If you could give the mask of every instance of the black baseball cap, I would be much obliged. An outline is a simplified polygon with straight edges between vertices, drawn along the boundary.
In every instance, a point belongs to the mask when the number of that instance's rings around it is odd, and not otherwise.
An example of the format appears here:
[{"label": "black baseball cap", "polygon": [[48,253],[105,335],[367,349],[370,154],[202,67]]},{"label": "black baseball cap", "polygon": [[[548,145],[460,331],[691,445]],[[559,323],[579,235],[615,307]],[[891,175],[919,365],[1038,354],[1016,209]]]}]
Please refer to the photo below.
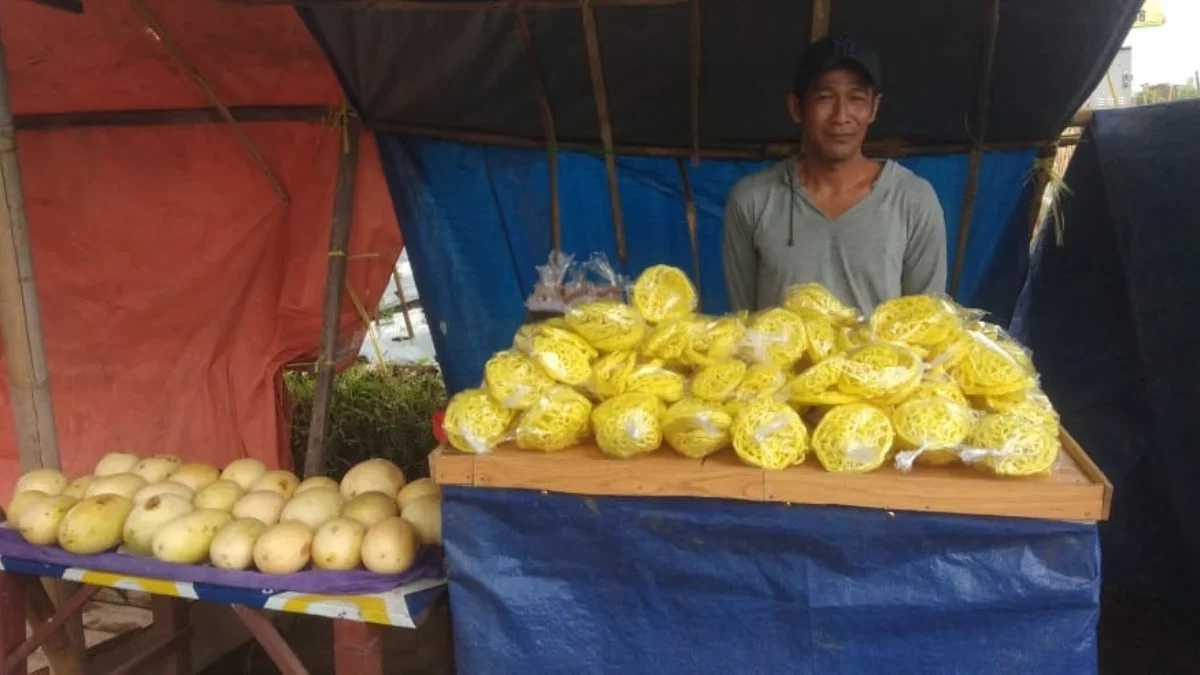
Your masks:
[{"label": "black baseball cap", "polygon": [[805,49],[796,68],[793,91],[797,96],[803,98],[803,94],[824,74],[837,68],[851,67],[858,70],[872,88],[878,90],[881,85],[879,56],[873,48],[860,40],[842,36],[824,38],[814,42]]}]

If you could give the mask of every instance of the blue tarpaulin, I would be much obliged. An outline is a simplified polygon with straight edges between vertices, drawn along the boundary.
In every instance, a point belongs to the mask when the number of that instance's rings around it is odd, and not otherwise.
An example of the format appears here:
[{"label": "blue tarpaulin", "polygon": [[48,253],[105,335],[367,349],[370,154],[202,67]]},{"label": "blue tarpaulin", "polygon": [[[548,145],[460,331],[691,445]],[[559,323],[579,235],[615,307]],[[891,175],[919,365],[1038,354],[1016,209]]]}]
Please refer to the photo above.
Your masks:
[{"label": "blue tarpaulin", "polygon": [[[535,266],[545,262],[551,242],[546,152],[415,139],[386,133],[378,135],[380,152],[448,388],[453,392],[479,383],[484,361],[495,351],[507,347],[526,316],[523,303],[536,281]],[[965,303],[995,311],[999,322],[1005,323],[1022,281],[1027,254],[1026,231],[1027,178],[1034,156],[1034,150],[990,153],[984,155],[959,295]],[[673,159],[622,157],[618,161],[628,260],[619,270],[632,277],[651,264],[666,263],[694,273],[678,162]],[[563,250],[585,260],[592,252],[604,252],[615,265],[618,261],[603,157],[579,153],[561,153],[559,165]],[[699,166],[685,165],[698,214],[699,284],[704,312],[719,313],[728,309],[721,264],[722,221],[727,194],[738,178],[766,167],[767,163],[704,160]],[[950,264],[953,268],[968,161],[966,154],[908,158],[900,162],[932,182],[946,214]]]},{"label": "blue tarpaulin", "polygon": [[696,499],[593,498],[526,491],[446,487],[443,512],[458,672],[468,675],[730,673],[1071,674],[1095,672],[1100,575],[1096,526],[1083,524]]},{"label": "blue tarpaulin", "polygon": [[1036,245],[1029,282],[1022,294],[1013,328],[1030,345],[1045,389],[1062,414],[1064,423],[1079,439],[1115,486],[1111,521],[1104,526],[1106,580],[1121,589],[1141,596],[1193,605],[1200,589],[1200,456],[1195,449],[1200,433],[1200,360],[1194,356],[1200,337],[1200,272],[1194,255],[1200,248],[1200,194],[1194,186],[1200,165],[1200,101],[1186,101],[1163,105],[1096,112],[1093,125],[1079,147],[1064,179],[1071,193],[1063,196],[1061,242],[1052,223],[1044,227]]}]

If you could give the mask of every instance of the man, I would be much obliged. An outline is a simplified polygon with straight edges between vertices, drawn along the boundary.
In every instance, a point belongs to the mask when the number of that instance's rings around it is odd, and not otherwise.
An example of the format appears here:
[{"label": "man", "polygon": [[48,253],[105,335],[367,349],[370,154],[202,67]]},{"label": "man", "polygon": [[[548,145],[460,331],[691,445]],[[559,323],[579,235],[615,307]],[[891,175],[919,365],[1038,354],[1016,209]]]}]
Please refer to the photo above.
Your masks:
[{"label": "man", "polygon": [[878,55],[864,44],[847,38],[830,38],[813,43],[802,55],[788,102],[790,116],[803,130],[802,154],[738,182],[729,198],[725,214],[723,256],[726,281],[732,308],[754,310],[781,304],[786,287],[799,282],[820,282],[842,300],[867,313],[885,300],[903,295],[946,291],[946,237],[943,211],[930,184],[893,161],[874,162],[863,155],[864,139],[879,110],[881,99]]}]

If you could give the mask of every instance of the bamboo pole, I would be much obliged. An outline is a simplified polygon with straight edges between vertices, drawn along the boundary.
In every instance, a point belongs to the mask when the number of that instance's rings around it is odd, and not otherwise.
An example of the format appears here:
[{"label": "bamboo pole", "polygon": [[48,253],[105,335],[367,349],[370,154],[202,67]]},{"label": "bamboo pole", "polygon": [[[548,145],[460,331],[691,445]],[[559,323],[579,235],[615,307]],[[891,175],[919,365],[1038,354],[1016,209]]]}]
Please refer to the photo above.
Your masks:
[{"label": "bamboo pole", "polygon": [[[220,111],[213,108],[195,109],[104,111],[23,115],[14,116],[15,127],[18,131],[89,127],[132,127],[226,123]],[[298,122],[321,123],[328,117],[330,108],[321,106],[247,106],[227,108],[238,123],[261,122]]]},{"label": "bamboo pole", "polygon": [[0,330],[3,334],[5,360],[8,370],[12,412],[18,452],[22,471],[38,468],[60,468],[60,460],[31,246],[29,226],[26,216],[20,168],[17,155],[14,122],[9,102],[7,74],[3,46],[0,44],[0,180],[3,184],[0,197],[3,202],[0,209]]},{"label": "bamboo pole", "polygon": [[811,42],[815,42],[821,39],[828,37],[830,30],[831,8],[831,0],[813,0],[812,9]]},{"label": "bamboo pole", "polygon": [[700,0],[692,0],[690,18],[690,112],[692,151],[692,166],[697,166],[700,161],[700,98],[702,49],[701,51],[702,28]]},{"label": "bamboo pole", "polygon": [[400,305],[400,309],[406,328],[408,338],[413,339],[415,334],[409,311],[408,304],[404,294],[401,276],[393,265],[392,273],[397,289],[397,297]]},{"label": "bamboo pole", "polygon": [[676,159],[679,173],[685,209],[685,219],[688,231],[692,257],[693,277],[697,292],[697,296],[701,298],[701,274],[698,241],[698,231],[697,212],[684,158]]},{"label": "bamboo pole", "polygon": [[614,233],[618,258],[623,263],[627,260],[627,255],[619,186],[619,182],[607,94],[594,11],[591,0],[579,0],[587,50],[588,62],[601,138],[612,208]]},{"label": "bamboo pole", "polygon": [[172,56],[184,69],[230,126],[235,136],[247,150],[266,177],[279,197],[285,202],[290,202],[290,196],[273,170],[241,125],[233,116],[229,109],[220,99],[207,79],[184,53],[153,15],[140,0],[128,0],[129,5],[155,35]]},{"label": "bamboo pole", "polygon": [[324,474],[324,451],[326,432],[332,400],[342,301],[345,285],[347,258],[354,204],[361,125],[357,116],[351,113],[346,119],[346,130],[341,147],[335,187],[327,277],[325,287],[320,354],[316,367],[316,379],[312,415],[304,463],[304,476],[309,477]]},{"label": "bamboo pole", "polygon": [[548,162],[551,221],[551,240],[552,250],[561,251],[561,221],[558,173],[558,155],[556,125],[538,64],[532,35],[522,0],[514,0],[518,33],[524,45],[532,75],[532,86],[538,109],[545,140]]},{"label": "bamboo pole", "polygon": [[993,69],[1000,16],[1000,0],[990,0],[987,17],[987,33],[976,107],[976,123],[973,133],[974,146],[971,150],[961,212],[960,213],[956,252],[951,283],[951,295],[957,297],[969,241],[971,224],[978,187],[979,176],[983,155],[983,144],[987,135]]}]

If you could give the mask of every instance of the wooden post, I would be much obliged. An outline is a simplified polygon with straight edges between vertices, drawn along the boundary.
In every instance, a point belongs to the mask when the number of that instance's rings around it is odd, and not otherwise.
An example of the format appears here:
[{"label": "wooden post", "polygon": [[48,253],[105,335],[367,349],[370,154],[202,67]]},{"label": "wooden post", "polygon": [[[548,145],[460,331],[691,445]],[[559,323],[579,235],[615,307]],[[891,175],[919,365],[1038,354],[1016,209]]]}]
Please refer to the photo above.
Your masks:
[{"label": "wooden post", "polygon": [[815,42],[821,39],[828,37],[830,29],[831,0],[813,0],[812,9],[811,42]]},{"label": "wooden post", "polygon": [[405,297],[402,285],[402,278],[393,265],[392,274],[393,278],[396,284],[397,292],[397,297],[400,305],[400,309],[406,328],[408,338],[413,339],[415,335],[412,323],[406,298]]},{"label": "wooden post", "polygon": [[692,256],[693,276],[698,296],[700,296],[701,286],[700,263],[698,245],[698,233],[697,212],[687,172],[686,165],[683,158],[677,158],[677,163],[684,200],[686,225],[687,225]]},{"label": "wooden post", "polygon": [[351,114],[346,116],[346,132],[343,137],[335,187],[328,266],[323,309],[320,353],[316,367],[316,379],[312,415],[304,465],[304,476],[309,477],[324,474],[324,447],[333,391],[342,301],[346,276],[347,256],[353,211],[361,124],[357,115]]},{"label": "wooden post", "polygon": [[513,7],[516,14],[518,32],[524,46],[531,69],[533,93],[538,106],[541,123],[545,137],[548,160],[551,224],[551,238],[552,250],[561,251],[561,226],[556,125],[537,61],[535,47],[522,0],[514,0]]},{"label": "wooden post", "polygon": [[25,471],[37,468],[60,468],[60,462],[32,255],[16,146],[14,123],[8,95],[7,73],[2,45],[0,45],[0,182],[4,183],[0,195],[0,330],[3,334],[5,360],[7,364],[13,418],[21,469]]},{"label": "wooden post", "polygon": [[347,619],[332,619],[334,662],[334,675],[382,675],[384,671],[382,658],[384,626]]},{"label": "wooden post", "polygon": [[967,176],[959,222],[956,252],[951,281],[951,296],[956,297],[958,293],[969,240],[971,223],[978,186],[979,175],[983,156],[983,144],[987,133],[993,68],[1000,15],[1000,0],[990,0],[987,19],[987,35],[981,69],[976,110],[976,124],[973,130],[973,147],[970,153]]},{"label": "wooden post", "polygon": [[615,152],[607,95],[594,11],[589,0],[579,0],[580,4],[590,73],[599,125],[613,213],[613,222],[617,254],[622,263],[626,261],[627,255]]},{"label": "wooden post", "polygon": [[[24,588],[24,581],[16,575],[0,571],[0,666],[25,643],[26,637],[26,622]],[[24,675],[27,671],[26,661],[22,660],[17,664],[15,669],[7,671],[11,675]]]},{"label": "wooden post", "polygon": [[692,166],[698,166],[700,161],[700,107],[701,63],[702,51],[701,47],[702,31],[700,0],[692,0],[691,5],[690,38],[690,114],[692,149]]}]

